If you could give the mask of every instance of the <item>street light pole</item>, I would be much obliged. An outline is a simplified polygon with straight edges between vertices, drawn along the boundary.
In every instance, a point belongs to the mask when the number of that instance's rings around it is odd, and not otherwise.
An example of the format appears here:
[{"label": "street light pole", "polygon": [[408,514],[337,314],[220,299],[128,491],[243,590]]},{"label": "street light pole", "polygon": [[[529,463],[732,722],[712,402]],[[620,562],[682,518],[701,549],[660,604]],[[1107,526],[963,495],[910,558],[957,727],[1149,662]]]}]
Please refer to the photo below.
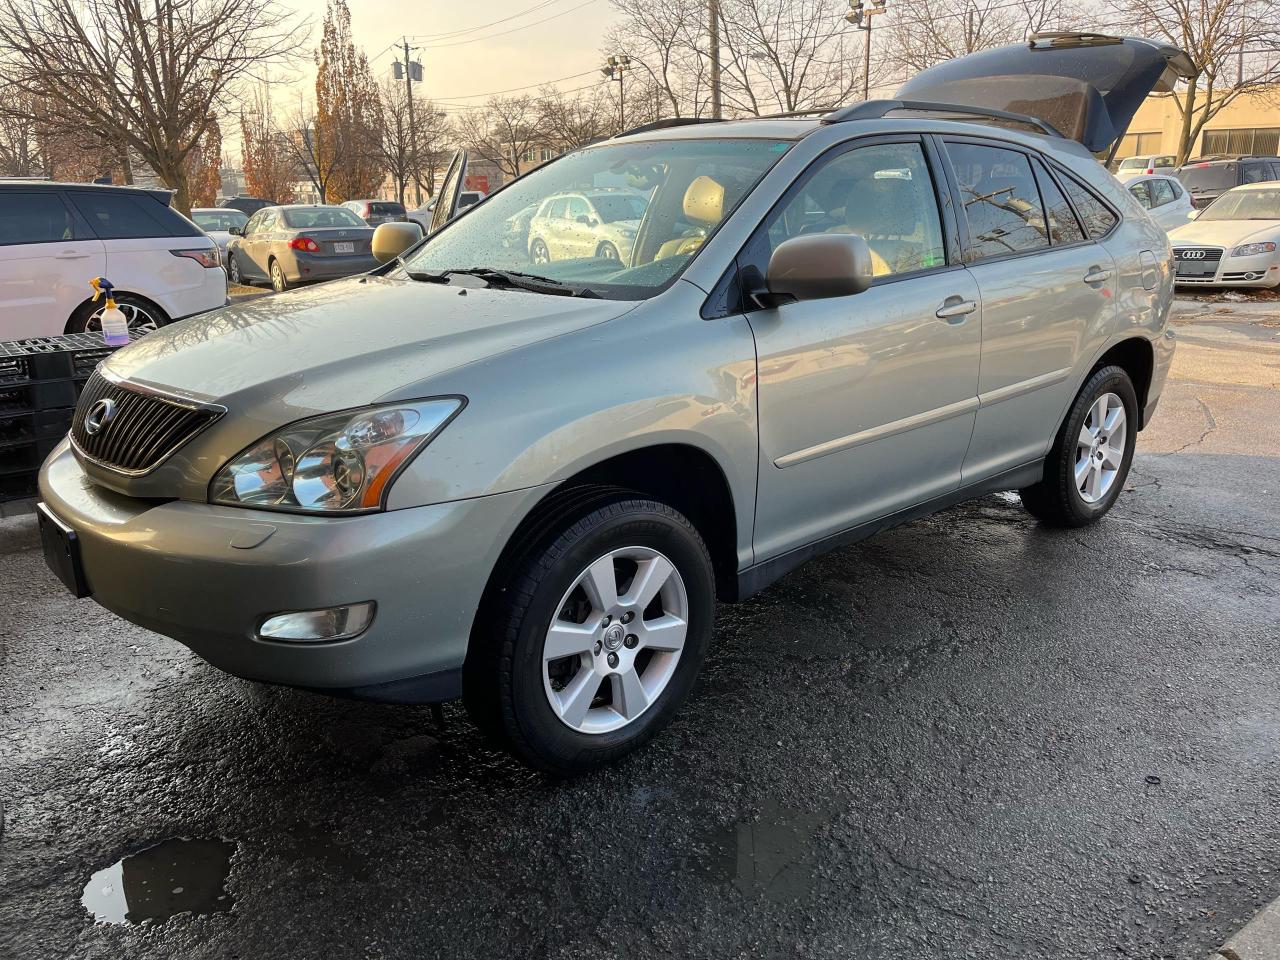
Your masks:
[{"label": "street light pole", "polygon": [[624,74],[629,69],[630,59],[628,55],[623,54],[619,55],[611,55],[607,58],[606,65],[601,69],[601,73],[611,81],[619,82],[620,120],[620,132],[624,132],[626,128],[625,115],[625,99]]},{"label": "street light pole", "polygon": [[862,95],[864,101],[869,99],[869,70],[871,50],[871,41],[872,19],[875,15],[886,13],[886,0],[871,0],[871,6],[866,5],[862,0],[850,0],[851,12],[844,18],[856,28],[864,32],[864,53]]}]

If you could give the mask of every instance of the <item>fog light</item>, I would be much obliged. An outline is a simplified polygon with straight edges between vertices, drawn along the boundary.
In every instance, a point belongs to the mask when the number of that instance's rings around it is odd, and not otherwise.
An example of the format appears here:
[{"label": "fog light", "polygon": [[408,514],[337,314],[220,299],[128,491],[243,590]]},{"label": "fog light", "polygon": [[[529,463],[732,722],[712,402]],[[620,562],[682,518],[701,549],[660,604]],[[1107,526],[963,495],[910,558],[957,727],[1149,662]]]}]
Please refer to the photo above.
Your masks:
[{"label": "fog light", "polygon": [[373,619],[375,604],[371,601],[317,610],[282,613],[269,617],[258,630],[259,637],[265,639],[298,642],[314,642],[347,639],[358,635],[366,629]]}]

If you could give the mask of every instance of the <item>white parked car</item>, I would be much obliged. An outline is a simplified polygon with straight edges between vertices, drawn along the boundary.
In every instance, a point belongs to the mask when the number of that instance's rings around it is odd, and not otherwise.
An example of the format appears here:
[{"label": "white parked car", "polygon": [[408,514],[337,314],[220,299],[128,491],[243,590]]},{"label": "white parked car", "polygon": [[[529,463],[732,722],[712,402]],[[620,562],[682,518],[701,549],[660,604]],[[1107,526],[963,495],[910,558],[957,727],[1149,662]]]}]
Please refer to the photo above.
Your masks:
[{"label": "white parked car", "polygon": [[1173,247],[1176,283],[1183,284],[1241,287],[1275,287],[1280,285],[1280,182],[1264,182],[1236,187],[1219,196],[1192,221],[1171,232],[1170,237]]},{"label": "white parked car", "polygon": [[223,267],[227,267],[227,246],[233,234],[231,230],[242,232],[249,219],[248,215],[236,208],[192,208],[191,218],[218,246]]},{"label": "white parked car", "polygon": [[89,279],[104,275],[115,285],[115,299],[133,328],[148,329],[226,305],[227,285],[216,243],[189,220],[169,208],[169,192],[126,187],[0,179],[0,341],[99,329],[104,302],[93,303]]},{"label": "white parked car", "polygon": [[1175,167],[1175,157],[1171,155],[1142,155],[1126,158],[1121,161],[1115,173],[1116,178],[1124,182],[1136,177],[1163,172],[1172,173]]},{"label": "white parked car", "polygon": [[1150,216],[1167,232],[1186,224],[1193,209],[1190,197],[1176,177],[1160,175],[1145,175],[1128,180],[1125,185],[1129,191],[1147,211]]}]

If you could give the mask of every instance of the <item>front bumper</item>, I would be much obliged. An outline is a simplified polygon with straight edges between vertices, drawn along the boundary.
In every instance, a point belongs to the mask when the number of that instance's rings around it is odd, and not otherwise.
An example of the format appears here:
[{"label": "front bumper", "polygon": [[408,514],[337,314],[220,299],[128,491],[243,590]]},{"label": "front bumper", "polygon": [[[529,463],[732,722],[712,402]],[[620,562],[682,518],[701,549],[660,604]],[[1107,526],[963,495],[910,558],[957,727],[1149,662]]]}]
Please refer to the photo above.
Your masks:
[{"label": "front bumper", "polygon": [[[448,503],[351,517],[330,518],[274,513],[185,501],[156,504],[119,495],[91,483],[65,442],[48,458],[39,476],[40,495],[55,515],[78,534],[88,588],[98,603],[127,620],[178,640],[217,668],[247,679],[398,702],[429,702],[457,697],[472,623],[490,572],[515,526],[542,493],[538,488]],[[324,643],[289,643],[257,639],[256,628],[270,614],[367,601],[378,604],[372,624],[358,638]]]},{"label": "front bumper", "polygon": [[320,256],[290,250],[288,255],[281,257],[281,263],[287,279],[293,283],[302,283],[342,278],[369,271],[378,266],[378,261],[370,254],[359,254],[347,256]]}]

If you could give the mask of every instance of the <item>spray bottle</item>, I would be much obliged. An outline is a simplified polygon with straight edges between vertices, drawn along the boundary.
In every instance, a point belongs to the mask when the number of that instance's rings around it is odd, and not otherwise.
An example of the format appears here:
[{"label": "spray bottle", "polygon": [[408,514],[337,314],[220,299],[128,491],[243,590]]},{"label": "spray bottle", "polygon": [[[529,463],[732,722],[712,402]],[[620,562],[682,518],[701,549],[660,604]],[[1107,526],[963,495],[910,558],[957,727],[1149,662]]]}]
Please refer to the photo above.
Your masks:
[{"label": "spray bottle", "polygon": [[117,306],[113,298],[114,286],[104,276],[91,279],[90,284],[94,291],[93,302],[97,301],[105,293],[106,305],[101,318],[101,327],[106,345],[121,346],[129,344],[130,337],[127,319]]}]

